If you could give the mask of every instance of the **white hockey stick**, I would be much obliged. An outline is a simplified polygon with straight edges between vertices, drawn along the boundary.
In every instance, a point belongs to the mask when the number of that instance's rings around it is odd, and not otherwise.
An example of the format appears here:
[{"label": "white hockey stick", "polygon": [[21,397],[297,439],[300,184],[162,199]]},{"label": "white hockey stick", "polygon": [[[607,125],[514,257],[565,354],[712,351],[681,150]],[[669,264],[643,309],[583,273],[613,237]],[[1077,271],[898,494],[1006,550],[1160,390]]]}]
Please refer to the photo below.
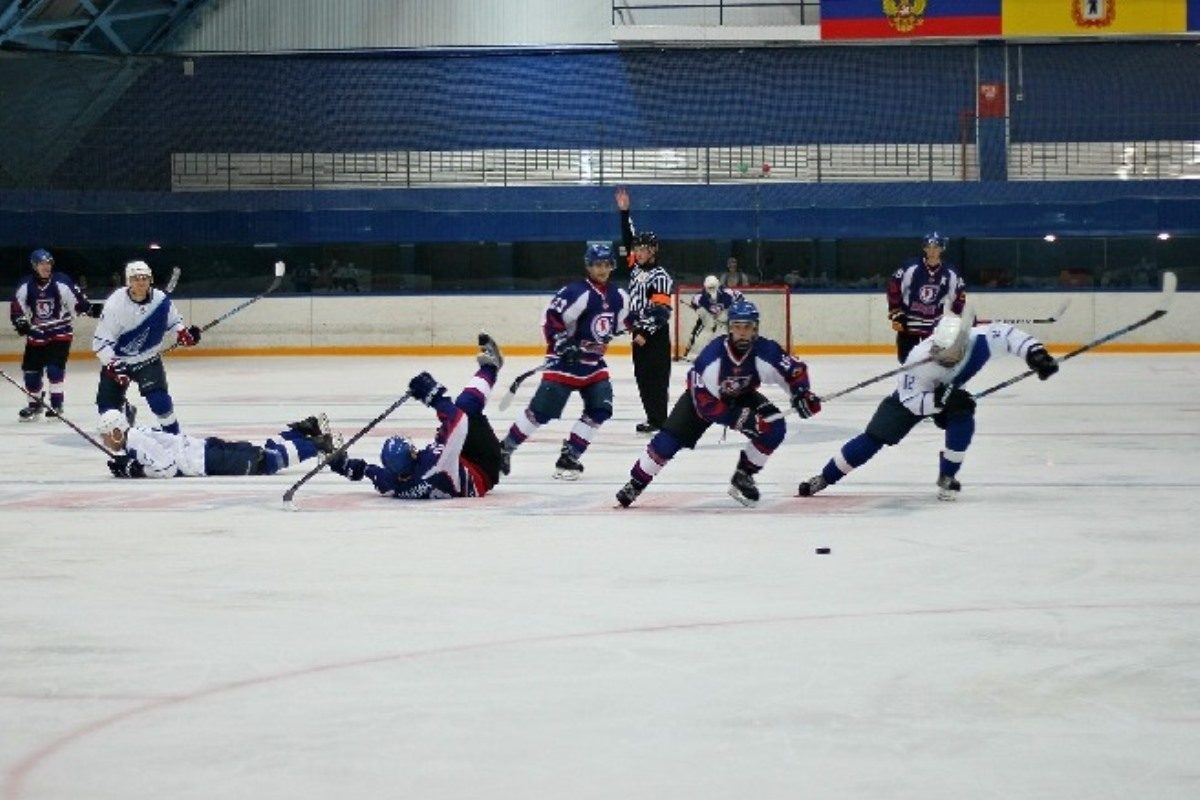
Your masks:
[{"label": "white hockey stick", "polygon": [[[200,332],[205,332],[277,290],[281,284],[286,267],[284,261],[277,261],[274,266],[275,276],[271,284],[261,293],[241,303],[200,327]],[[163,351],[163,355],[180,346],[178,340]]]},{"label": "white hockey stick", "polygon": [[1070,304],[1070,298],[1066,298],[1060,305],[1056,312],[1051,316],[1043,318],[1027,318],[1023,319],[1015,318],[1004,318],[987,320],[983,319],[977,319],[975,324],[984,324],[993,322],[997,323],[1018,325],[1023,324],[1047,324],[1056,322],[1061,318]]},{"label": "white hockey stick", "polygon": [[293,511],[297,510],[293,501],[298,490],[307,482],[324,468],[329,462],[346,453],[351,446],[365,435],[411,397],[410,393],[405,393],[327,457],[323,459],[292,485],[282,496],[283,505],[286,510]]},{"label": "white hockey stick", "polygon": [[[1158,305],[1154,311],[1137,321],[1102,336],[1069,352],[1058,359],[1060,363],[1080,355],[1148,324],[1166,315],[1175,293],[1177,285],[1177,276],[1172,272],[1164,272],[1162,276],[1163,285]],[[1028,370],[1007,380],[974,394],[975,398],[984,397],[1036,374],[1035,370]]]},{"label": "white hockey stick", "polygon": [[504,396],[500,400],[498,404],[498,409],[503,412],[510,407],[522,383],[535,374],[544,370],[556,362],[556,359],[548,358],[544,363],[524,372],[520,374],[513,380]]}]

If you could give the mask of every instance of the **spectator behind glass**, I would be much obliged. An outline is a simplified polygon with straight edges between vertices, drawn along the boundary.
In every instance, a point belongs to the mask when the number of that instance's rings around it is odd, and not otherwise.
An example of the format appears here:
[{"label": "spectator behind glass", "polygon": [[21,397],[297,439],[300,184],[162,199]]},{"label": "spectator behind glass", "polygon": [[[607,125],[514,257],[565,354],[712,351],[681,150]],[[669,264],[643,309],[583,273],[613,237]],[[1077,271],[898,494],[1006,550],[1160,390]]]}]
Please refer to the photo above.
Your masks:
[{"label": "spectator behind glass", "polygon": [[751,281],[748,275],[740,270],[736,257],[729,257],[726,266],[726,271],[721,278],[721,285],[730,288],[735,288],[744,287],[750,285]]}]

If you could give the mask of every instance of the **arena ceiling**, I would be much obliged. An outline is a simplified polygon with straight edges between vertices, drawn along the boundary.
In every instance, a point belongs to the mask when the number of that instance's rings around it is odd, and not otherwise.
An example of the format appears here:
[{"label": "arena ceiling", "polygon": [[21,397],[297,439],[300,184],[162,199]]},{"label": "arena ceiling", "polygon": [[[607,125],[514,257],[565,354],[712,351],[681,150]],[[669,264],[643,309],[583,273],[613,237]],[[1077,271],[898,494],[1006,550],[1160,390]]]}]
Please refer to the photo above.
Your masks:
[{"label": "arena ceiling", "polygon": [[211,0],[0,0],[0,50],[66,52],[120,55],[152,54],[158,52],[193,14]]}]

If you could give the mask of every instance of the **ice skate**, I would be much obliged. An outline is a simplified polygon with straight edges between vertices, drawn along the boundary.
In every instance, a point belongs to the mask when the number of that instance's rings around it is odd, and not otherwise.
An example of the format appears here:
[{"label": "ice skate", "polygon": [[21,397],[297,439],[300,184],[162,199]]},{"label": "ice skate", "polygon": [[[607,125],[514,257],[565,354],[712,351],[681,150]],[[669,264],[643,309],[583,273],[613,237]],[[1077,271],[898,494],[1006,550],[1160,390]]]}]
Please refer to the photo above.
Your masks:
[{"label": "ice skate", "polygon": [[311,441],[321,453],[327,456],[337,449],[334,445],[327,414],[322,413],[315,416],[311,416],[296,422],[288,423],[288,427]]},{"label": "ice skate", "polygon": [[945,475],[940,475],[937,482],[938,490],[938,499],[944,501],[955,501],[958,497],[962,488],[960,482],[953,477]]},{"label": "ice skate", "polygon": [[137,416],[137,407],[127,402],[124,404],[123,412],[130,427],[134,427]]},{"label": "ice skate", "polygon": [[511,470],[511,460],[515,447],[511,446],[507,441],[501,442],[501,452],[500,456],[501,460],[500,466],[500,470],[503,475],[508,475]]},{"label": "ice skate", "polygon": [[44,410],[42,404],[35,402],[31,402],[24,408],[19,410],[18,414],[20,422],[34,422],[39,420],[42,416]]},{"label": "ice skate", "polygon": [[732,477],[729,492],[730,496],[744,506],[753,507],[759,502],[760,494],[752,475],[744,470],[738,469]]},{"label": "ice skate", "polygon": [[616,498],[621,507],[627,508],[639,497],[647,485],[633,478],[632,478],[616,493]]},{"label": "ice skate", "polygon": [[814,495],[826,488],[829,485],[821,473],[807,480],[800,483],[797,490],[797,496],[802,497],[809,497]]},{"label": "ice skate", "polygon": [[478,343],[480,348],[480,352],[477,356],[477,361],[480,366],[493,366],[498,370],[503,366],[504,358],[498,345],[492,337],[485,332],[480,332],[478,336]]},{"label": "ice skate", "polygon": [[564,444],[559,457],[555,465],[555,472],[554,477],[557,479],[571,481],[578,480],[582,475],[584,468],[578,456],[568,444]]},{"label": "ice skate", "polygon": [[637,424],[635,429],[637,433],[644,434],[648,434],[652,435],[658,431],[659,427],[647,421],[645,421]]},{"label": "ice skate", "polygon": [[50,419],[55,418],[61,416],[62,410],[63,410],[62,406],[52,406],[52,407],[45,409],[45,418]]}]

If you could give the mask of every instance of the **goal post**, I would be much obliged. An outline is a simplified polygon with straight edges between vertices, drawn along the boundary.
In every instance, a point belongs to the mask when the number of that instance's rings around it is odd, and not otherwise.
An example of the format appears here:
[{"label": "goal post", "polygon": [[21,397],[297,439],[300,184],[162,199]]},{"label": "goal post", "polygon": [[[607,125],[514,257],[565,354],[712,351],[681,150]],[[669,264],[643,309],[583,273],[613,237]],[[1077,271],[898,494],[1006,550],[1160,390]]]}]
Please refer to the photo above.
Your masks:
[{"label": "goal post", "polygon": [[[760,314],[759,334],[779,342],[788,354],[792,352],[791,288],[786,284],[755,284],[738,289],[745,299],[755,304]],[[692,299],[704,289],[701,283],[676,283],[673,299],[673,358],[677,360],[685,355],[693,359],[714,335],[722,335],[726,332],[723,324],[719,325],[715,333],[706,324],[689,352],[688,347],[699,314],[691,306]]]}]

